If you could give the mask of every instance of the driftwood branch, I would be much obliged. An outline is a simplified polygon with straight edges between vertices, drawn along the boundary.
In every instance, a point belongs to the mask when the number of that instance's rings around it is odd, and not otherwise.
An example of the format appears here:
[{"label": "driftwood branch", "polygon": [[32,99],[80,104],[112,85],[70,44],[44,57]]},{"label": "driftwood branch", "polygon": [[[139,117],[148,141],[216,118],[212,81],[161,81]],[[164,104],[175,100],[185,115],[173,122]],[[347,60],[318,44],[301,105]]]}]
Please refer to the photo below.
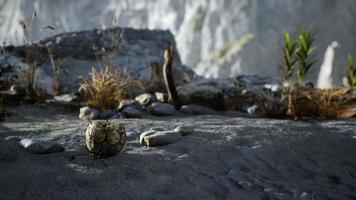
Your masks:
[{"label": "driftwood branch", "polygon": [[175,47],[176,46],[172,45],[164,51],[164,60],[163,71],[164,81],[168,95],[168,102],[172,104],[177,108],[181,107],[180,103],[179,98],[174,81],[173,75],[172,72],[172,68],[174,59]]}]

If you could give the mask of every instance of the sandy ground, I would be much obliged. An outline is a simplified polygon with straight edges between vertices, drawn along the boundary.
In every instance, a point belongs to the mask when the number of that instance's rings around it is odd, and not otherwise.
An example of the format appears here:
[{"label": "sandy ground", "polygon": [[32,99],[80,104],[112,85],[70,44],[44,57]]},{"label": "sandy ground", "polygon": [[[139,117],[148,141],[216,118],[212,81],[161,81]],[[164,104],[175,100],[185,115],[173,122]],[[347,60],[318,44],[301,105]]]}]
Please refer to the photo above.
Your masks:
[{"label": "sandy ground", "polygon": [[[15,199],[83,199],[88,200],[103,199],[266,199],[356,199],[356,122],[346,121],[293,122],[287,120],[255,119],[221,116],[191,116],[174,118],[170,117],[145,119],[126,119],[117,121],[124,124],[127,130],[128,140],[122,152],[116,156],[104,160],[107,166],[89,157],[79,156],[70,162],[71,155],[86,153],[84,146],[84,131],[88,123],[77,118],[77,113],[53,108],[20,107],[14,110],[18,115],[0,123],[0,200]],[[196,130],[195,134],[185,137],[178,143],[156,148],[143,147],[137,142],[141,132],[155,126],[170,128],[187,123],[193,124]],[[63,153],[36,155],[25,152],[15,143],[3,140],[8,136],[20,136],[56,140],[67,149]]]}]

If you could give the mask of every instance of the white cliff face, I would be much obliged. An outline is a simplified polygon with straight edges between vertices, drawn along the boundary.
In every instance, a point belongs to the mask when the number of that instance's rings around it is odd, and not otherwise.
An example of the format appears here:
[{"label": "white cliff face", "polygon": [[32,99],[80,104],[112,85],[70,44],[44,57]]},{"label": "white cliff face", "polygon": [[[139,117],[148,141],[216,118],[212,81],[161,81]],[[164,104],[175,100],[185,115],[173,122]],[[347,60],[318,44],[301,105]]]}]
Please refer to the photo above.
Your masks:
[{"label": "white cliff face", "polygon": [[339,47],[338,43],[335,41],[328,46],[328,47],[325,53],[323,62],[320,68],[320,71],[318,77],[317,87],[323,89],[328,89],[333,87],[332,70],[333,72],[333,64],[335,56],[335,48]]},{"label": "white cliff face", "polygon": [[[31,14],[33,6],[38,12],[38,17],[32,28],[30,36],[31,40],[35,40],[62,32],[112,26],[113,18],[117,19],[115,25],[127,27],[157,29],[169,29],[175,35],[178,47],[183,63],[193,68],[199,74],[210,77],[234,76],[238,74],[255,74],[269,76],[277,76],[281,75],[282,55],[278,46],[282,40],[282,31],[287,30],[293,33],[299,27],[305,27],[313,25],[318,34],[316,39],[320,56],[332,41],[339,41],[341,47],[335,56],[335,64],[339,69],[333,71],[333,78],[338,84],[346,70],[346,57],[348,53],[356,55],[356,38],[354,34],[356,30],[356,0],[331,0],[315,1],[301,0],[297,1],[291,0],[151,0],[28,0],[0,0],[0,40],[13,44],[22,44],[24,35],[19,26],[18,21]],[[55,26],[56,30],[51,32],[41,28],[47,25]],[[312,81],[316,79],[318,72],[317,68],[308,78]]]}]

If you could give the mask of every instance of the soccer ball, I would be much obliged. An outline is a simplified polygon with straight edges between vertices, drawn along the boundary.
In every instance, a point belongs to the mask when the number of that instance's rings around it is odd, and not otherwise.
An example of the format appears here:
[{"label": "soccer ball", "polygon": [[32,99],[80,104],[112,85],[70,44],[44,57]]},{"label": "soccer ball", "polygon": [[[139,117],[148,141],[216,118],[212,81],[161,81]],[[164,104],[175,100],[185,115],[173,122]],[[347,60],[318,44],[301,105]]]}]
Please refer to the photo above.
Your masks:
[{"label": "soccer ball", "polygon": [[105,158],[106,157],[113,156],[120,152],[124,146],[126,141],[126,132],[124,126],[121,124],[116,124],[104,121],[94,121],[87,127],[86,132],[86,146],[89,151],[95,155]]}]

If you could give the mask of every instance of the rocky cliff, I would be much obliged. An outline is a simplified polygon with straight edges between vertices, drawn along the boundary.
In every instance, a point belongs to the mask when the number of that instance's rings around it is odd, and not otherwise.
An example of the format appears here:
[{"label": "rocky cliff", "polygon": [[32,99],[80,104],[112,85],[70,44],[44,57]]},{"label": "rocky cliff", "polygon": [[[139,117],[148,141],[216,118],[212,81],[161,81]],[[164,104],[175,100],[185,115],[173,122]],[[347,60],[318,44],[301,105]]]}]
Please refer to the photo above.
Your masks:
[{"label": "rocky cliff", "polygon": [[[252,74],[278,76],[281,72],[282,59],[278,45],[281,41],[283,29],[294,33],[296,28],[313,25],[317,33],[317,41],[319,56],[319,67],[328,44],[335,40],[339,42],[342,47],[336,50],[333,74],[335,82],[339,84],[346,69],[346,57],[348,53],[356,55],[356,39],[354,35],[356,29],[354,25],[356,17],[356,0],[325,0],[321,1],[293,0],[280,1],[276,0],[176,0],[169,1],[155,0],[132,0],[128,1],[108,0],[97,1],[93,0],[0,0],[0,41],[5,41],[12,44],[21,44],[25,36],[20,27],[18,21],[26,17],[31,16],[32,8],[36,9],[38,14],[28,36],[32,40],[37,40],[44,37],[63,32],[112,26],[114,20],[114,25],[126,27],[157,29],[170,29],[176,38],[183,63],[195,69],[198,74],[215,77],[228,76],[239,74]],[[309,79],[315,81],[319,69],[315,69]],[[54,31],[43,30],[43,26],[49,25],[56,27]]]}]

